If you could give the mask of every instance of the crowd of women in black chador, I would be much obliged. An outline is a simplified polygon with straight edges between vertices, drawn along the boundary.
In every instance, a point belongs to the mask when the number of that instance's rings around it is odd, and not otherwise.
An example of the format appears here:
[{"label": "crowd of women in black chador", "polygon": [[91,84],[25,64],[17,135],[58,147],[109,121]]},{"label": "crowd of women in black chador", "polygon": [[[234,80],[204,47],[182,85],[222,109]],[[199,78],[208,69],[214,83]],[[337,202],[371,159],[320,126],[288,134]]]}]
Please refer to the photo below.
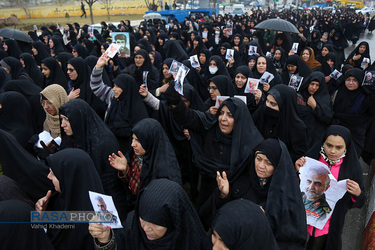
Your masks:
[{"label": "crowd of women in black chador", "polygon": [[[365,198],[359,156],[368,162],[375,158],[374,78],[368,80],[369,85],[362,85],[366,71],[375,71],[368,42],[360,42],[347,57],[343,52],[350,41],[354,46],[367,26],[371,32],[375,25],[368,15],[357,14],[349,9],[340,9],[333,13],[325,10],[253,10],[251,15],[188,16],[181,24],[174,18],[168,24],[163,20],[144,21],[134,29],[128,19],[117,26],[103,22],[101,32],[95,30],[91,33],[88,25],[66,24],[64,32],[56,26],[42,27],[42,33],[28,32],[34,43],[25,44],[9,39],[3,40],[0,52],[0,173],[0,220],[5,221],[23,221],[34,205],[37,211],[53,210],[82,211],[92,210],[87,191],[95,191],[112,196],[124,228],[111,230],[98,223],[82,224],[71,230],[29,230],[20,224],[10,225],[0,224],[1,230],[12,230],[12,239],[1,237],[1,242],[8,248],[28,245],[27,249],[93,249],[306,249],[341,249],[341,234],[346,212],[353,207],[361,207]],[[306,217],[298,182],[297,172],[305,160],[304,156],[313,157],[330,167],[336,179],[348,179],[347,192],[337,205],[331,219],[321,231],[306,224]],[[111,32],[129,32],[130,56],[109,58],[105,52],[112,41]],[[301,34],[255,29],[255,25],[267,19],[277,17],[288,20],[295,24]],[[188,67],[181,94],[175,91],[176,75],[168,71],[175,66],[173,59]],[[43,129],[56,141],[35,146]],[[304,77],[297,89],[287,86],[295,76]],[[249,78],[260,79],[258,87],[250,91],[247,87]],[[192,67],[189,56],[197,56],[200,66]],[[250,46],[257,46],[256,53],[249,55]],[[229,49],[235,50],[229,60],[226,55]],[[334,155],[330,150],[335,146],[341,148]],[[292,51],[294,42],[299,44],[297,52]],[[274,77],[261,80],[264,73]],[[211,233],[209,239],[206,233],[209,228]]]}]

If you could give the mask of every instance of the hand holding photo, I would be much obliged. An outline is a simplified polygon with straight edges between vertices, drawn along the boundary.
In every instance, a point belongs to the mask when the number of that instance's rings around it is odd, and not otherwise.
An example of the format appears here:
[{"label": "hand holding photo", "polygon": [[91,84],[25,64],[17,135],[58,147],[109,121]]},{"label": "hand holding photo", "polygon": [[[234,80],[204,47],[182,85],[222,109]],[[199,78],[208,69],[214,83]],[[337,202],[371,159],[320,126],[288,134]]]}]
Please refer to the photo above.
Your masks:
[{"label": "hand holding photo", "polygon": [[367,71],[366,70],[364,79],[362,85],[363,86],[367,86],[365,85],[369,86],[373,85],[375,81],[374,76],[375,78],[375,71]]},{"label": "hand holding photo", "polygon": [[149,71],[143,71],[143,81],[142,85],[147,88],[147,84]]},{"label": "hand holding photo", "polygon": [[258,86],[260,81],[259,79],[252,78],[248,78],[244,92],[245,93],[254,93],[257,88],[258,90]]},{"label": "hand holding photo", "polygon": [[288,86],[292,87],[293,88],[297,91],[298,91],[300,87],[303,80],[303,77],[302,76],[298,76],[293,74],[292,76],[291,74],[290,80]]},{"label": "hand holding photo", "polygon": [[322,229],[332,214],[338,200],[340,200],[347,191],[346,186],[346,180],[337,181],[325,164],[312,158],[306,157],[306,162],[303,167],[300,168],[300,178],[301,176],[300,189],[302,192],[302,197],[305,207],[306,212],[307,224],[317,228]]},{"label": "hand holding photo", "polygon": [[234,55],[234,49],[227,49],[226,54],[225,60],[226,59],[231,59],[229,60],[233,59]]},{"label": "hand holding photo", "polygon": [[130,57],[130,38],[129,32],[113,32],[112,35],[112,39],[113,43],[115,43],[120,46],[119,49],[118,54],[119,52],[119,57]]},{"label": "hand holding photo", "polygon": [[268,72],[267,70],[266,72],[264,72],[260,79],[260,83],[262,84],[264,83],[268,83],[268,84],[274,79],[274,75],[273,74]]},{"label": "hand holding photo", "polygon": [[113,58],[116,54],[118,51],[120,47],[120,45],[113,43],[107,48],[107,49],[105,53],[107,53],[107,55],[111,58]]},{"label": "hand holding photo", "polygon": [[191,55],[189,59],[192,67],[196,68],[200,67],[200,64],[198,60],[198,56],[197,55],[193,55],[192,57]]},{"label": "hand holding photo", "polygon": [[342,73],[336,69],[329,75],[329,76],[335,80],[336,80],[342,76]]},{"label": "hand holding photo", "polygon": [[177,73],[175,80],[175,85],[174,87],[177,92],[181,95],[183,95],[183,82],[185,77],[186,71],[185,72],[184,68],[180,67]]},{"label": "hand holding photo", "polygon": [[298,49],[299,43],[293,43],[292,49],[291,50],[295,53],[297,53]]},{"label": "hand holding photo", "polygon": [[256,53],[257,53],[257,46],[250,45],[249,48],[249,53],[247,54],[252,55]]},{"label": "hand holding photo", "polygon": [[110,228],[122,228],[121,222],[111,196],[106,195],[95,192],[89,191],[89,196],[94,210],[96,215],[104,226],[106,226]]}]

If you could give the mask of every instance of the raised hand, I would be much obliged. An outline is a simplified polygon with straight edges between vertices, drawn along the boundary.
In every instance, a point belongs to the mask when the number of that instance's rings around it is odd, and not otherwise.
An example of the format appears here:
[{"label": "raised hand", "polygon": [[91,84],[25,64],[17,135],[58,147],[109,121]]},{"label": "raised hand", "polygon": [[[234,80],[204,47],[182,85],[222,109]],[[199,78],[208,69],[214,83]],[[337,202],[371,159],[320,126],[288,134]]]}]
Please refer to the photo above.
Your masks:
[{"label": "raised hand", "polygon": [[303,168],[303,166],[306,162],[307,161],[305,157],[302,157],[298,159],[295,163],[295,166],[297,173],[302,166]]},{"label": "raised hand", "polygon": [[222,172],[222,176],[221,176],[219,171],[217,171],[217,178],[216,178],[218,186],[220,193],[220,197],[223,199],[227,197],[229,193],[229,180],[228,182],[227,176],[225,171]]},{"label": "raised hand", "polygon": [[46,195],[47,196],[45,196],[38,200],[36,204],[35,203],[35,207],[36,211],[41,212],[41,211],[45,211],[47,206],[52,193],[52,192],[53,191],[49,190]]},{"label": "raised hand", "polygon": [[111,156],[110,154],[108,159],[109,161],[111,166],[116,169],[120,171],[125,172],[127,171],[128,165],[126,157],[123,155],[121,151],[118,151],[118,156],[114,153],[113,152]]},{"label": "raised hand", "polygon": [[93,218],[89,221],[92,222],[96,222],[94,223],[89,223],[89,231],[93,238],[95,238],[101,243],[106,243],[110,241],[111,237],[111,229],[105,226],[100,223],[95,223],[100,221],[98,217],[97,216],[93,216]]}]

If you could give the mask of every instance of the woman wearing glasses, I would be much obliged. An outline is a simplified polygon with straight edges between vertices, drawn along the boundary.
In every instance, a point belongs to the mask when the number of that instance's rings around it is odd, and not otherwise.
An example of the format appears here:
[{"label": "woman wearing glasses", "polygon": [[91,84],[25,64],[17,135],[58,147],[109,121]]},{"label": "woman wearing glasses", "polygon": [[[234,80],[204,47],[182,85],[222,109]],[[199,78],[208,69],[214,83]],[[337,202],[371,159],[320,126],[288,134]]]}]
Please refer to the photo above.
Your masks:
[{"label": "woman wearing glasses", "polygon": [[205,102],[205,104],[209,107],[209,111],[210,113],[215,115],[217,113],[220,103],[218,102],[219,105],[216,106],[217,98],[219,96],[226,96],[233,97],[234,93],[234,88],[229,77],[222,75],[217,75],[219,76],[215,76],[209,80],[209,84],[208,89],[210,96]]},{"label": "woman wearing glasses", "polygon": [[372,86],[361,86],[364,77],[364,73],[361,69],[353,68],[346,73],[344,83],[332,94],[332,104],[334,113],[334,118],[332,124],[342,125],[349,129],[351,133],[353,142],[355,146],[358,156],[360,156],[364,145],[366,128],[367,122],[370,116],[374,115],[375,110],[370,108],[374,105],[374,98]]},{"label": "woman wearing glasses", "polygon": [[98,97],[95,96],[90,87],[90,72],[89,68],[83,58],[79,57],[71,58],[67,63],[67,73],[69,77],[68,86],[68,96],[71,91],[78,91],[79,88],[79,94],[78,98],[85,100],[98,115],[103,119],[105,112],[105,103],[101,101]]}]

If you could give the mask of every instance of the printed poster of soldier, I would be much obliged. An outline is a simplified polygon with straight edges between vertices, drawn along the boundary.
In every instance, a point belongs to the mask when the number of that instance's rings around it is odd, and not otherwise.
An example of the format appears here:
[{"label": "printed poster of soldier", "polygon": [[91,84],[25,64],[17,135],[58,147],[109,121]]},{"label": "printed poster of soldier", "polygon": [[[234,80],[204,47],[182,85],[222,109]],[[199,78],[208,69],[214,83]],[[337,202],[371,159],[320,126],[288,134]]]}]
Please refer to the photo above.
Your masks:
[{"label": "printed poster of soldier", "polygon": [[307,220],[307,224],[317,228],[322,229],[332,214],[338,200],[340,200],[346,192],[346,180],[337,181],[326,165],[312,158],[306,157],[306,162],[304,166],[300,168],[300,179],[301,177],[300,188],[302,193],[302,197],[305,207]]},{"label": "printed poster of soldier", "polygon": [[116,228],[122,228],[121,220],[120,219],[116,208],[115,207],[112,197],[107,195],[91,191],[89,191],[89,195],[95,214],[103,225],[113,229]]},{"label": "printed poster of soldier", "polygon": [[127,32],[113,32],[112,35],[112,42],[118,45],[120,45],[118,52],[119,57],[130,57],[130,42],[129,33]]}]

